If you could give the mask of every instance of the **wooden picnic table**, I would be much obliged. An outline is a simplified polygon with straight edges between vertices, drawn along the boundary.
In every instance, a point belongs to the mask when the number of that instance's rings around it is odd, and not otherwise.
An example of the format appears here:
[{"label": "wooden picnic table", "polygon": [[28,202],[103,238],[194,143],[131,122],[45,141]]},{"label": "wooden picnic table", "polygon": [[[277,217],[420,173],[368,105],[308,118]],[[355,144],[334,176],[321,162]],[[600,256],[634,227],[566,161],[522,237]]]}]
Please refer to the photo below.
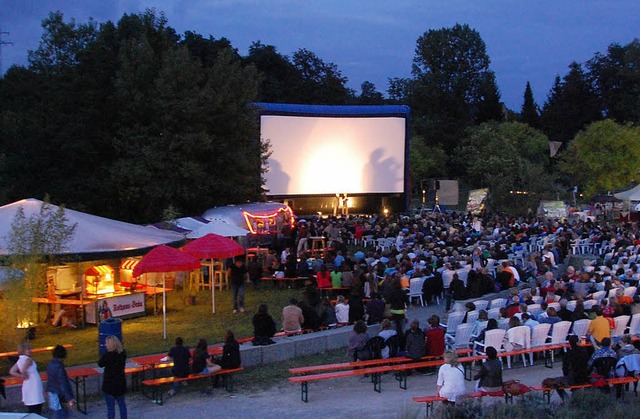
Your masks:
[{"label": "wooden picnic table", "polygon": [[[45,352],[51,352],[56,347],[54,346],[46,346],[48,347],[32,348],[32,354],[35,354]],[[0,353],[0,358],[4,358],[14,356],[19,356],[18,352],[16,351],[10,351],[8,352],[4,352]],[[74,345],[70,344],[61,345],[67,349],[72,349]]]}]

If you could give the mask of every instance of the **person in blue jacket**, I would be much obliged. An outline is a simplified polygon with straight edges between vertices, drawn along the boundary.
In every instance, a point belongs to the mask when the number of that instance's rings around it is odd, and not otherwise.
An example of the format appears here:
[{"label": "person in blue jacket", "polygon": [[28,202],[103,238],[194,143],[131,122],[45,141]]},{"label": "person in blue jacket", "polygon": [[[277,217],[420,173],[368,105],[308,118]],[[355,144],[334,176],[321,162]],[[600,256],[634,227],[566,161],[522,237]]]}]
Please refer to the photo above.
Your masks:
[{"label": "person in blue jacket", "polygon": [[67,350],[61,345],[57,345],[52,352],[53,358],[49,363],[47,367],[47,385],[46,389],[48,393],[49,401],[49,407],[54,413],[54,418],[59,419],[68,417],[69,412],[66,407],[73,409],[76,403],[63,361],[67,355]]}]

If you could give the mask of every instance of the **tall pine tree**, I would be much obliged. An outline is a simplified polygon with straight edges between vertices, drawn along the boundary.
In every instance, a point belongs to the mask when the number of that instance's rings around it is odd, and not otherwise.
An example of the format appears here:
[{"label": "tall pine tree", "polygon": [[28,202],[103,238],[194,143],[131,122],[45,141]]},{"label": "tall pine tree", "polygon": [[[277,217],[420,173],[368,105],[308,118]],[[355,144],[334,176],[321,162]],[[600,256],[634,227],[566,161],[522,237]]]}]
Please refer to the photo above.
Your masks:
[{"label": "tall pine tree", "polygon": [[532,89],[529,81],[527,81],[526,87],[524,93],[524,99],[519,119],[521,123],[525,123],[534,128],[540,128],[540,118],[538,110],[538,106],[535,101],[533,95]]}]

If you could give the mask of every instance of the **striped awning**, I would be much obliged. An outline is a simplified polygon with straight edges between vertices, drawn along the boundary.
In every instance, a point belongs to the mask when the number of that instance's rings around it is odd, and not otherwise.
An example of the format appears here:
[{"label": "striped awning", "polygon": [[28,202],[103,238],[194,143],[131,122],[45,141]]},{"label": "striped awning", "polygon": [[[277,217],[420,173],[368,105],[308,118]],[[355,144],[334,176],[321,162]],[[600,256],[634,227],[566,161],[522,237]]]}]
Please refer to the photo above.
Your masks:
[{"label": "striped awning", "polygon": [[99,265],[97,266],[93,266],[86,270],[84,274],[87,276],[100,276],[108,274],[113,274],[114,272],[113,268],[111,266],[107,265]]},{"label": "striped awning", "polygon": [[120,266],[120,270],[133,270],[135,267],[140,261],[140,259],[125,259],[121,262]]}]

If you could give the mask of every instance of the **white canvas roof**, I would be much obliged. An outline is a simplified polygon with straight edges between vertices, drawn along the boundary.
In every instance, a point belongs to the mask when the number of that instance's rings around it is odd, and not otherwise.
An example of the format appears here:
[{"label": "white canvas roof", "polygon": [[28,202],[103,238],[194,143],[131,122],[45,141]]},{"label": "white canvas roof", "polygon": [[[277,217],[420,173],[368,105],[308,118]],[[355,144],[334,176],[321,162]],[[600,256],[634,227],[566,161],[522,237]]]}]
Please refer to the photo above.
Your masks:
[{"label": "white canvas roof", "polygon": [[634,188],[614,194],[615,197],[622,200],[627,201],[640,201],[640,184],[639,184],[634,187]]},{"label": "white canvas roof", "polygon": [[[65,208],[65,213],[70,225],[77,224],[75,233],[62,254],[74,254],[120,252],[132,253],[136,250],[148,248],[163,244],[173,243],[185,239],[181,233],[137,225],[84,213]],[[21,206],[27,219],[32,215],[40,211],[42,201],[33,198],[22,200],[0,207],[0,255],[7,255],[7,241],[11,233],[11,227],[16,213]],[[54,211],[59,208],[54,205],[50,205]]]}]

